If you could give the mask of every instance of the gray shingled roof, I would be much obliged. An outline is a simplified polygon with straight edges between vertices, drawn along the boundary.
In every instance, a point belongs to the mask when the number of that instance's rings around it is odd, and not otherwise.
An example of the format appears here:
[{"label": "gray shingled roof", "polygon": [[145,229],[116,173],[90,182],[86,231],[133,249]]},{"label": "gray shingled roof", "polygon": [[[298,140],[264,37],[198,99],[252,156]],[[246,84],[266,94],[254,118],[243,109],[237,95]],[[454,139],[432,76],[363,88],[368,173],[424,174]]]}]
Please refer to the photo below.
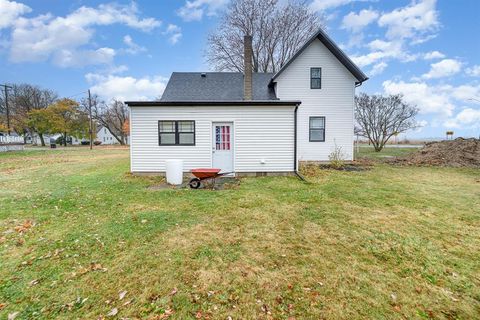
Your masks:
[{"label": "gray shingled roof", "polygon": [[[171,76],[160,101],[238,101],[243,100],[244,77],[242,72],[208,72],[204,73],[198,72],[174,72]],[[269,85],[274,73],[253,73],[253,100],[277,100],[274,90]],[[206,77],[201,77],[203,73]]]}]

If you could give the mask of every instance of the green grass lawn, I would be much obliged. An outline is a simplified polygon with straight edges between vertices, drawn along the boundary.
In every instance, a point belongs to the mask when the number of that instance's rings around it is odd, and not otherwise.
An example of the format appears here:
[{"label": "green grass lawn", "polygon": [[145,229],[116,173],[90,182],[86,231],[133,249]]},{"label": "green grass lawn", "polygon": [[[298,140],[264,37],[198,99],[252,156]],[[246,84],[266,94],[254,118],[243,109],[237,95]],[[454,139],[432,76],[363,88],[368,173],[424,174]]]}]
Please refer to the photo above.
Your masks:
[{"label": "green grass lawn", "polygon": [[388,146],[384,148],[379,152],[375,152],[373,146],[361,145],[358,152],[356,152],[356,156],[360,158],[379,159],[387,159],[393,157],[403,157],[409,154],[418,150],[418,148],[410,147],[390,147]]},{"label": "green grass lawn", "polygon": [[320,170],[307,177],[310,183],[304,183],[293,177],[244,178],[238,187],[221,191],[177,189],[154,190],[147,188],[160,182],[160,178],[134,177],[128,174],[129,164],[128,149],[72,149],[0,154],[0,320],[17,311],[17,319],[136,318],[144,319],[279,319],[403,319],[407,318],[466,319],[479,318],[480,311],[480,171],[471,169],[396,167],[379,163],[370,170],[358,172]]}]

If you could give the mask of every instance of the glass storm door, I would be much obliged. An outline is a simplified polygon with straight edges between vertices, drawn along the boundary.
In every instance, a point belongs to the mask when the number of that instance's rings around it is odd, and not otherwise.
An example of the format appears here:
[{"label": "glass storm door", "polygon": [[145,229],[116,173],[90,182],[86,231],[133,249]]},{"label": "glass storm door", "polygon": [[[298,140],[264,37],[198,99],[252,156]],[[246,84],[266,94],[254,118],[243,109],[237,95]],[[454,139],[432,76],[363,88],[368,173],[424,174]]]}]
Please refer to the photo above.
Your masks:
[{"label": "glass storm door", "polygon": [[213,123],[213,129],[212,156],[212,160],[213,168],[220,168],[222,172],[230,172],[234,171],[233,168],[233,123]]}]

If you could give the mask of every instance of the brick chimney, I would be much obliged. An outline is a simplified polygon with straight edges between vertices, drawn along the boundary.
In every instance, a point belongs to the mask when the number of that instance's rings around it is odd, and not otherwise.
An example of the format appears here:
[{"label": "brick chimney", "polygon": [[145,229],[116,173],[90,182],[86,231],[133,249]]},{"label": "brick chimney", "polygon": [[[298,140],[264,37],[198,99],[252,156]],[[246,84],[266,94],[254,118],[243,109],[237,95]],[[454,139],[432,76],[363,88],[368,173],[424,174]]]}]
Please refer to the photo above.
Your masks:
[{"label": "brick chimney", "polygon": [[244,100],[252,100],[253,93],[252,82],[252,36],[246,34],[244,37]]}]

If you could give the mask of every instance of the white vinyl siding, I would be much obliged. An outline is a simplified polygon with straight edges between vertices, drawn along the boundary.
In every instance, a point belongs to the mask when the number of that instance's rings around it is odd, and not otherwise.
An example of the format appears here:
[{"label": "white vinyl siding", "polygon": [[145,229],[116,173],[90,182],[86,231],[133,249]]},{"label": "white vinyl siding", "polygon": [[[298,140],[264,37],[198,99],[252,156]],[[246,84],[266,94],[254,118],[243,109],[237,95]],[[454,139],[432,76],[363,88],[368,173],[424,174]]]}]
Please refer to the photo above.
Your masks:
[{"label": "white vinyl siding", "polygon": [[[276,80],[276,96],[282,100],[298,100],[302,102],[298,110],[298,161],[328,161],[328,156],[336,146],[341,147],[347,161],[353,159],[354,113],[355,78],[327,48],[317,39],[298,56],[279,76]],[[309,117],[326,117],[325,142],[309,142]],[[311,68],[321,68],[321,89],[311,89]]]},{"label": "white vinyl siding", "polygon": [[[130,112],[131,130],[130,135],[131,168],[131,172],[165,172],[165,159],[183,159],[185,172],[194,168],[211,167],[212,163],[212,122],[233,122],[233,137],[234,167],[236,172],[289,172],[294,170],[294,106],[201,106],[193,107],[160,106],[150,107],[132,107]],[[158,120],[195,120],[195,146],[158,146]]]}]

